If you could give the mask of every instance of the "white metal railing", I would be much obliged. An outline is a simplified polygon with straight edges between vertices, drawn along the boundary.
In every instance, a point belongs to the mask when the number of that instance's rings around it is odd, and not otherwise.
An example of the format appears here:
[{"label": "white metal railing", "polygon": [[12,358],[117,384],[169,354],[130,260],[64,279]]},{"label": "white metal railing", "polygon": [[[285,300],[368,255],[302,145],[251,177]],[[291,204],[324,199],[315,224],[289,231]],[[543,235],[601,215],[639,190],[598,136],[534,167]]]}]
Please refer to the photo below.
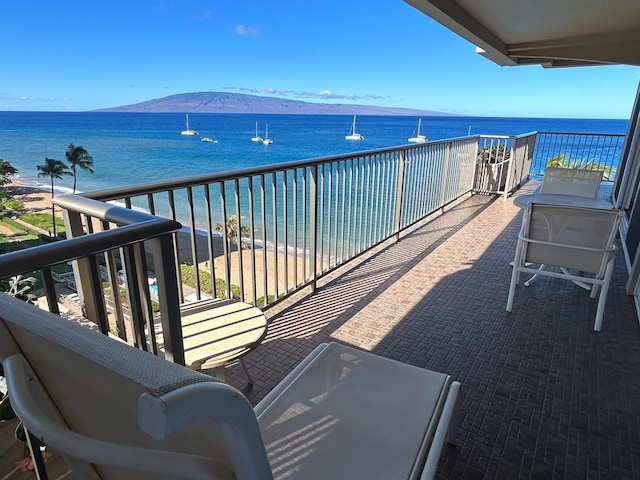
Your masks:
[{"label": "white metal railing", "polygon": [[501,194],[508,195],[521,186],[522,182],[528,178],[536,139],[536,132],[515,136],[504,136],[482,135],[479,143],[476,168],[476,180],[474,189],[476,193],[491,194]]}]

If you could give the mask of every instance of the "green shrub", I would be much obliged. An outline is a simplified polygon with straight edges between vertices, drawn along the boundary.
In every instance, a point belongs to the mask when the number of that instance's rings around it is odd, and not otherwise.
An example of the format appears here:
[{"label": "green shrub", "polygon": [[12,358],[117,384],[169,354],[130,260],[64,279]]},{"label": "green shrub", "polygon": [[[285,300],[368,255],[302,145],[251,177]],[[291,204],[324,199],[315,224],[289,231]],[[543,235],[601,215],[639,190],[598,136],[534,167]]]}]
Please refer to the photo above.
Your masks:
[{"label": "green shrub", "polygon": [[2,207],[8,210],[19,210],[23,208],[24,207],[24,203],[18,200],[7,200],[3,202],[2,203]]},{"label": "green shrub", "polygon": [[511,152],[509,148],[506,148],[502,145],[494,145],[492,146],[484,146],[478,148],[477,157],[478,161],[485,163],[495,163],[502,162],[509,159]]},{"label": "green shrub", "polygon": [[32,292],[36,289],[37,281],[36,277],[25,277],[22,275],[18,275],[6,280],[0,282],[0,291],[4,292],[14,297],[29,303],[35,303],[37,297]]},{"label": "green shrub", "polygon": [[[265,305],[265,300],[264,296],[260,297],[256,300],[256,305],[259,307],[261,307]],[[275,295],[268,295],[267,298],[269,303],[271,303],[276,298]]]},{"label": "green shrub", "polygon": [[[182,264],[180,266],[183,284],[195,289],[195,270],[193,266]],[[199,269],[200,287],[202,292],[208,295],[212,296],[212,279],[210,273]],[[215,298],[226,298],[226,282],[220,278],[216,278],[215,285],[216,291]],[[240,288],[236,285],[231,284],[231,292],[233,298],[240,298]]]}]

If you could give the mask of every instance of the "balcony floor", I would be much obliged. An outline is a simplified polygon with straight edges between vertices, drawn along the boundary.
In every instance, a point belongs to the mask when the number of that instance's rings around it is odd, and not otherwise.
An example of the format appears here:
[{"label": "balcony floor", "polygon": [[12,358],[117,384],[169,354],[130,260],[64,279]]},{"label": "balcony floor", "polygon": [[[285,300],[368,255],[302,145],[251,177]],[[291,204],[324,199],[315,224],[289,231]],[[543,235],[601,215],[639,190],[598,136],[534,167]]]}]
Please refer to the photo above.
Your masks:
[{"label": "balcony floor", "polygon": [[[508,199],[476,195],[404,235],[399,243],[385,244],[359,262],[320,282],[316,293],[290,300],[269,310],[270,331],[264,344],[245,358],[257,384],[246,395],[255,404],[320,342],[335,341],[359,347],[389,358],[449,374],[462,383],[460,406],[461,423],[456,447],[444,447],[437,478],[640,478],[640,331],[632,297],[623,294],[627,275],[623,255],[619,255],[606,307],[602,332],[593,332],[596,302],[583,290],[569,282],[543,277],[532,288],[519,287],[512,314],[505,311],[511,267],[522,212]],[[242,389],[246,380],[237,364],[229,367],[228,381]],[[540,185],[532,180],[517,194],[526,194]]]}]

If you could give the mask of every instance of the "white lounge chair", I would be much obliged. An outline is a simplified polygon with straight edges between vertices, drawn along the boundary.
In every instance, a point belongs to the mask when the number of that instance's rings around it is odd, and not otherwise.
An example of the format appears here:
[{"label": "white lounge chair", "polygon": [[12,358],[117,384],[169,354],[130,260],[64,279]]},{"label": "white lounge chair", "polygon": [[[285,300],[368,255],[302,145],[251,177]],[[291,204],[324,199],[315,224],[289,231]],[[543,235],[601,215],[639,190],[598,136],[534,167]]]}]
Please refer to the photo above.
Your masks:
[{"label": "white lounge chair", "polygon": [[551,167],[547,167],[544,172],[543,181],[541,188],[540,193],[551,194],[558,194],[582,196],[592,198],[597,198],[604,172],[601,170],[593,170],[569,168]]},{"label": "white lounge chair", "polygon": [[447,375],[403,364],[338,344],[321,344],[254,409],[241,393],[225,383],[134,348],[5,295],[0,295],[0,352],[14,409],[31,433],[62,454],[78,479],[158,479],[192,478],[197,479],[377,479],[433,478],[445,439],[452,440],[458,384]]},{"label": "white lounge chair", "polygon": [[[614,243],[621,215],[621,211],[539,204],[531,203],[525,209],[513,264],[513,269],[506,310],[512,311],[516,288],[521,273],[530,273],[539,276],[548,276],[572,281],[581,286],[590,286],[591,298],[595,298],[599,287],[601,287],[593,330],[600,331],[608,289],[614,265],[616,250]],[[536,268],[531,264],[545,265],[544,269]],[[550,271],[549,266],[560,267]]]}]

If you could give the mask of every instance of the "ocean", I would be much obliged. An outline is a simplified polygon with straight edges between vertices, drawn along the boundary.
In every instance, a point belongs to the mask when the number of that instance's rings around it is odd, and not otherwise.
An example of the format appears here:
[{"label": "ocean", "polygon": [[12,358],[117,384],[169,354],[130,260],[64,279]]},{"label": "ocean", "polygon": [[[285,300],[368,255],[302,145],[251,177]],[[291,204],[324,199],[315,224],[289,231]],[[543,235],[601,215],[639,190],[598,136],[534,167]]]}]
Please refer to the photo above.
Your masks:
[{"label": "ocean", "polygon": [[[18,112],[0,112],[0,157],[16,167],[23,182],[42,188],[49,188],[49,178],[38,178],[36,166],[44,163],[45,156],[65,161],[65,151],[70,142],[85,147],[94,160],[94,175],[81,171],[78,175],[78,191],[91,191],[279,163],[402,145],[415,133],[419,117],[397,116],[357,116],[357,131],[366,137],[361,141],[347,141],[344,136],[349,134],[353,117],[344,115],[306,115],[218,114],[196,113],[189,114],[190,127],[199,132],[199,136],[188,137],[180,134],[185,128],[185,115],[176,113]],[[573,119],[428,116],[422,118],[421,131],[430,141],[476,134],[514,135],[535,131],[598,133],[626,133],[628,119]],[[272,146],[252,141],[258,121],[259,135],[263,137],[267,123]],[[71,176],[55,182],[57,191],[69,192],[72,186]],[[202,136],[216,139],[217,143],[201,142]]]}]

